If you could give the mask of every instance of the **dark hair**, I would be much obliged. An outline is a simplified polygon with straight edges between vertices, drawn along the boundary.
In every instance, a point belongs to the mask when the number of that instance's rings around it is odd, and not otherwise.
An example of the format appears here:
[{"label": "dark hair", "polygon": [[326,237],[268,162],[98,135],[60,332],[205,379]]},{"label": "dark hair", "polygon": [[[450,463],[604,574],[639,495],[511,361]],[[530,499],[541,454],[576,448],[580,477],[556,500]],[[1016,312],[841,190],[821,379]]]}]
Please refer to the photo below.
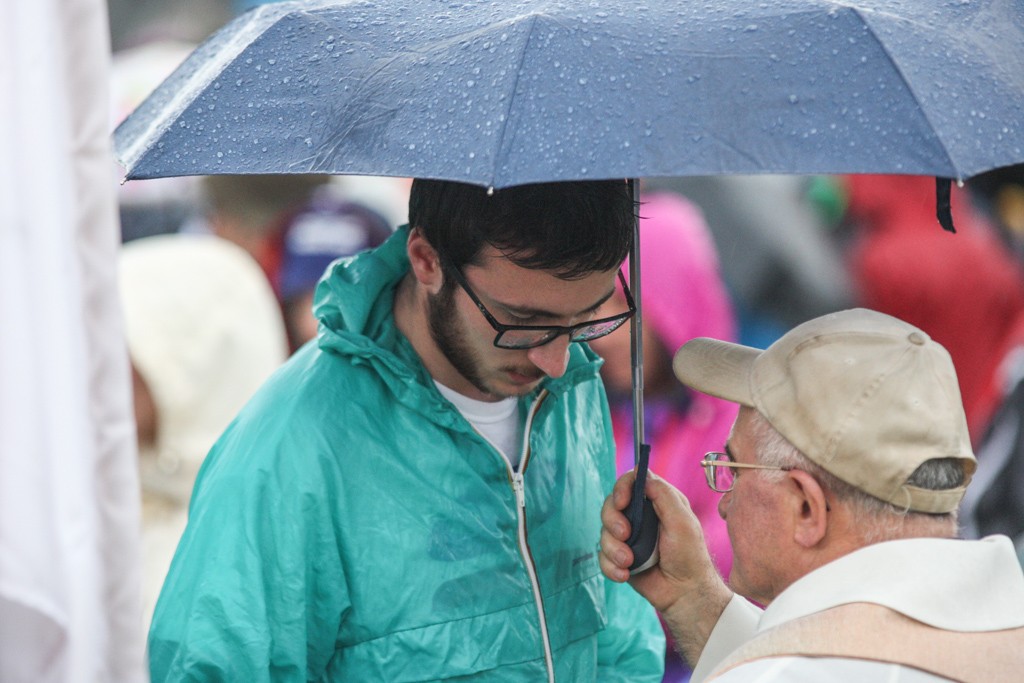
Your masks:
[{"label": "dark hair", "polygon": [[429,243],[457,267],[473,263],[487,243],[502,252],[516,265],[526,268],[552,271],[564,279],[575,279],[593,272],[611,270],[621,265],[632,243],[635,207],[625,180],[557,182],[514,186],[490,192],[482,187],[458,182],[417,179],[412,184],[409,205],[410,226],[420,229]]},{"label": "dark hair", "polygon": [[911,474],[906,481],[908,485],[929,490],[941,491],[956,488],[963,486],[966,476],[963,459],[954,457],[930,459],[920,464]]}]

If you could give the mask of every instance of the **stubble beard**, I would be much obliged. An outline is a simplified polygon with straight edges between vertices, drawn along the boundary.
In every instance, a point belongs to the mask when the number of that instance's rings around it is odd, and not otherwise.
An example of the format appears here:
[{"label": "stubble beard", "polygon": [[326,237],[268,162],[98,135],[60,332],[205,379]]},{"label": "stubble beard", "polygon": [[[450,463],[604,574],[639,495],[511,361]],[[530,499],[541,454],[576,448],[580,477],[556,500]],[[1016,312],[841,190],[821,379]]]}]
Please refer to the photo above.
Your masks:
[{"label": "stubble beard", "polygon": [[455,288],[452,283],[446,282],[437,294],[427,297],[427,318],[431,337],[441,352],[457,372],[481,392],[500,399],[508,397],[486,384],[481,375],[480,368],[481,362],[465,341],[465,336],[458,322],[455,306]]}]

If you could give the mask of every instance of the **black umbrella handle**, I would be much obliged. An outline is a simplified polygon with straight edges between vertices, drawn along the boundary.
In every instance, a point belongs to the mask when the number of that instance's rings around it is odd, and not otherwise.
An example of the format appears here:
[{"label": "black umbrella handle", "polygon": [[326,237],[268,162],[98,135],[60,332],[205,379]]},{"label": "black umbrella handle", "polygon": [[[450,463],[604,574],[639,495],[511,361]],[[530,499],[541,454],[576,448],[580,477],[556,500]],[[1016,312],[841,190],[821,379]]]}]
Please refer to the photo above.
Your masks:
[{"label": "black umbrella handle", "polygon": [[631,532],[627,542],[633,552],[634,560],[629,569],[632,574],[640,573],[656,565],[659,559],[657,549],[660,525],[651,501],[644,494],[649,462],[650,445],[642,443],[635,469],[636,477],[633,488],[632,497],[626,513],[631,526]]}]

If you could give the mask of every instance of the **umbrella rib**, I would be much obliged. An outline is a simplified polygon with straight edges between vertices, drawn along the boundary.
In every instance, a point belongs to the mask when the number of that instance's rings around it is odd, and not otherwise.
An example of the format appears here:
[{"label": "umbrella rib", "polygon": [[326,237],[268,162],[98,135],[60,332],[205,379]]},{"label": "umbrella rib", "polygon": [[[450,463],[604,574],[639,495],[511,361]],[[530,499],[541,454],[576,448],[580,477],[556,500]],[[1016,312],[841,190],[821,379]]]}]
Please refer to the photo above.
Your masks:
[{"label": "umbrella rib", "polygon": [[[877,33],[868,15],[859,7],[848,6],[861,20],[868,29],[870,35],[886,56],[893,68],[905,85],[908,93],[912,96],[929,128],[944,152],[950,168],[959,176],[958,170],[950,152],[942,138],[938,133],[919,97],[911,83],[897,63],[887,46]],[[891,15],[898,19],[903,19],[897,15]]]},{"label": "umbrella rib", "polygon": [[516,73],[501,129],[498,139],[498,147],[491,179],[490,186],[495,186],[499,171],[503,166],[506,135],[512,118],[511,113],[518,90],[518,85],[523,69],[529,45],[532,40],[539,14],[533,14],[529,16],[530,24],[525,37],[518,62],[516,66]]}]

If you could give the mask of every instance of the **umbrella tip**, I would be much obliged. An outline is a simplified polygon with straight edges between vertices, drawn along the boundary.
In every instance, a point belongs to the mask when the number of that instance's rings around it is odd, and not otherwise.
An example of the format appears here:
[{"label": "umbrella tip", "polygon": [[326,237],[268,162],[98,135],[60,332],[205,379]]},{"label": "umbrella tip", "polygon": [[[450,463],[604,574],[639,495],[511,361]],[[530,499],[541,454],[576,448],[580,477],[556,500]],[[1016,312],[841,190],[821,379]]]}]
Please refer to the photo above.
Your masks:
[{"label": "umbrella tip", "polygon": [[494,188],[493,186],[489,186],[487,189],[487,195],[489,196],[493,196],[494,192]]}]

